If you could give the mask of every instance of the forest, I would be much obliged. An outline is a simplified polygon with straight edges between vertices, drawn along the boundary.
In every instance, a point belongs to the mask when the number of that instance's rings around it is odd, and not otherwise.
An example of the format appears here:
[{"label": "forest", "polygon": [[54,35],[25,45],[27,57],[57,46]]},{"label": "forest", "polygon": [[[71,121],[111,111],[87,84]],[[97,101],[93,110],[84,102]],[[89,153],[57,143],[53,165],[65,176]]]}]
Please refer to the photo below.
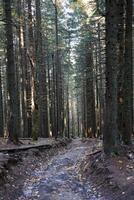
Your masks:
[{"label": "forest", "polygon": [[0,200],[118,200],[134,200],[134,195],[134,82],[134,0],[0,0]]}]

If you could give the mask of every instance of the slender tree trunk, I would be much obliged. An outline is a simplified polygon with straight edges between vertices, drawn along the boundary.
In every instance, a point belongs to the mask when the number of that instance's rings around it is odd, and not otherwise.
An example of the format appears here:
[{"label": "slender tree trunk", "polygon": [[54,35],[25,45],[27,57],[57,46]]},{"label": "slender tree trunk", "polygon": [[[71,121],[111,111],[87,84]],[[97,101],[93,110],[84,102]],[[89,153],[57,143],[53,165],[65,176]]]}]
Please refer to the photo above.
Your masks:
[{"label": "slender tree trunk", "polygon": [[95,99],[96,105],[96,119],[97,133],[97,137],[101,136],[99,135],[102,134],[101,129],[101,124],[100,111],[101,107],[100,109],[100,102],[99,87],[99,82],[98,78],[99,70],[99,66],[98,51],[98,45],[96,41],[95,46],[95,69],[96,79],[95,77],[96,81],[95,79],[96,91],[96,95],[95,93],[96,101]]},{"label": "slender tree trunk", "polygon": [[3,95],[2,90],[2,86],[1,73],[1,67],[0,69],[0,137],[4,135],[4,122],[3,109],[3,96],[2,98]]},{"label": "slender tree trunk", "polygon": [[58,13],[57,4],[57,0],[55,0],[55,27],[56,31],[55,29],[56,46],[55,62],[56,72],[56,104],[57,116],[56,121],[57,119],[57,123],[56,126],[57,124],[56,139],[60,134],[61,136],[61,130],[62,118],[61,114],[62,116],[61,104],[62,106],[63,99],[61,93],[62,95],[62,86],[61,71],[61,67],[59,55],[59,45],[58,28]]},{"label": "slender tree trunk", "polygon": [[49,127],[49,131],[51,134],[52,137],[52,131],[53,117],[52,102],[52,75],[50,67],[50,60],[49,51],[47,47],[47,53],[46,51],[47,55],[47,68],[48,82],[48,115],[49,119],[48,121]]},{"label": "slender tree trunk", "polygon": [[20,72],[22,77],[21,82],[21,95],[22,117],[22,122],[23,120],[22,127],[23,137],[28,137],[27,122],[27,116],[26,107],[27,109],[26,100],[26,74],[27,62],[27,58],[25,42],[26,39],[24,38],[26,37],[25,34],[25,11],[23,11],[25,8],[24,1],[22,1],[18,0],[18,10],[19,26],[19,43],[20,57],[20,64],[21,68]]},{"label": "slender tree trunk", "polygon": [[[3,106],[3,121],[4,125],[3,129],[4,127],[3,133],[4,131],[3,135],[7,137],[8,132],[7,130],[7,126],[8,122],[7,124],[8,118],[8,101],[7,97],[8,99],[7,83],[7,79],[5,78],[7,75],[6,70],[5,68],[7,67],[2,68],[4,67],[1,67],[1,80],[2,86],[1,84],[2,90]],[[1,58],[1,66],[4,66],[5,62],[5,61],[4,57],[2,60]]]},{"label": "slender tree trunk", "polygon": [[79,100],[77,95],[77,134],[79,138],[80,136],[80,120],[79,113],[80,115],[79,106]]},{"label": "slender tree trunk", "polygon": [[87,126],[86,128],[87,132],[87,136],[90,137],[95,137],[96,129],[96,123],[95,106],[95,96],[94,92],[93,75],[93,61],[91,49],[88,48],[92,48],[88,46],[87,48],[86,63],[86,118]]},{"label": "slender tree trunk", "polygon": [[33,113],[35,105],[34,99],[35,95],[34,80],[35,60],[35,46],[34,41],[33,28],[33,24],[32,7],[32,0],[28,0],[28,33],[29,44],[28,45],[28,50],[27,55],[28,59],[27,74],[27,114],[28,132],[28,136],[31,137],[32,135],[32,130],[33,126],[32,121]]},{"label": "slender tree trunk", "polygon": [[100,77],[100,81],[99,86],[100,84],[99,90],[99,94],[100,106],[99,110],[100,108],[99,112],[100,110],[100,132],[103,133],[104,129],[104,114],[105,100],[105,96],[103,86],[103,80],[104,82],[103,77],[104,79],[103,72],[103,68],[101,50],[102,52],[101,41],[101,30],[100,23],[98,23],[98,48],[99,54],[98,52],[99,67],[98,65]]},{"label": "slender tree trunk", "polygon": [[55,67],[54,54],[52,56],[52,80],[53,78],[52,85],[52,95],[53,93],[52,98],[52,107],[53,113],[52,111],[53,115],[53,118],[52,123],[53,121],[52,128],[52,133],[55,138],[57,137],[57,115],[56,100],[56,74],[55,70],[56,71]]},{"label": "slender tree trunk", "polygon": [[72,133],[71,134],[72,138],[75,138],[75,122],[74,109],[74,104],[73,95],[72,98],[71,103],[72,101],[71,105],[70,110],[71,108],[71,125]]},{"label": "slender tree trunk", "polygon": [[124,0],[119,0],[118,11],[118,23],[119,31],[118,35],[119,49],[119,62],[118,79],[118,127],[120,135],[118,136],[121,136],[123,129],[123,90],[124,74],[124,66],[125,68],[124,62],[124,58],[125,42],[125,19],[124,21],[125,15],[125,11]]},{"label": "slender tree trunk", "polygon": [[70,117],[69,104],[69,73],[68,71],[67,85],[67,135],[69,139],[70,137]]},{"label": "slender tree trunk", "polygon": [[86,113],[86,109],[87,111],[86,104],[87,106],[86,101],[86,87],[85,82],[83,79],[82,88],[82,135],[83,137],[87,137],[87,131],[86,133],[87,127],[87,123],[86,118],[87,120]]},{"label": "slender tree trunk", "polygon": [[43,50],[42,39],[42,32],[41,19],[41,15],[40,0],[36,0],[36,17],[37,35],[37,63],[39,70],[39,117],[40,115],[39,119],[41,136],[46,138],[49,137],[48,119],[48,108],[47,93],[46,76],[46,66],[44,66],[44,57],[45,55]]}]

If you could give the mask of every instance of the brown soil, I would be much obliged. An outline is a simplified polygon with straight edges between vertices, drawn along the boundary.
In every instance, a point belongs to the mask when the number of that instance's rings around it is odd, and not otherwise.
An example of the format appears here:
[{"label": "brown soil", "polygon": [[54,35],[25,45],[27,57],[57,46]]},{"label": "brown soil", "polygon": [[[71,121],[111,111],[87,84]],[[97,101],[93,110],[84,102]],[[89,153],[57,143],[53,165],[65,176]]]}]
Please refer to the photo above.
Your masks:
[{"label": "brown soil", "polygon": [[122,146],[119,151],[119,155],[117,156],[106,157],[102,151],[101,152],[99,151],[91,155],[87,155],[83,164],[81,164],[85,166],[81,166],[82,172],[81,172],[84,177],[90,177],[90,182],[91,180],[94,185],[94,186],[97,190],[101,190],[102,194],[103,194],[112,200],[133,200],[134,198],[134,150],[133,146],[129,147],[125,146]]},{"label": "brown soil", "polygon": [[[25,189],[29,188],[32,186],[36,186],[37,191],[32,188],[32,195],[40,195],[37,199],[42,200],[53,199],[55,200],[55,197],[52,198],[53,190],[59,191],[60,189],[61,194],[55,193],[58,195],[56,199],[65,200],[65,199],[70,200],[74,199],[87,200],[134,200],[134,150],[133,146],[129,147],[123,146],[120,148],[118,156],[111,156],[110,158],[105,156],[102,151],[102,142],[98,140],[94,139],[86,140],[82,140],[75,139],[71,144],[66,147],[67,142],[61,143],[57,146],[53,146],[53,148],[49,149],[30,149],[26,151],[20,151],[13,153],[9,155],[10,159],[9,160],[8,165],[4,166],[6,171],[5,176],[5,180],[2,181],[0,187],[0,200],[33,200],[37,198],[25,197],[23,193]],[[61,184],[61,189],[57,184],[55,183]],[[5,163],[7,158],[4,155]],[[51,198],[45,198],[49,195]],[[44,198],[42,197],[44,194]]]},{"label": "brown soil", "polygon": [[[23,183],[27,177],[27,179],[28,179],[33,171],[37,168],[39,168],[43,161],[44,164],[50,161],[53,156],[57,155],[59,151],[61,151],[65,149],[70,140],[60,140],[58,141],[53,143],[51,149],[37,148],[32,148],[25,151],[20,151],[13,153],[7,154],[3,154],[4,156],[7,155],[8,157],[8,162],[7,162],[3,165],[2,172],[0,178],[0,200],[13,200],[17,199],[18,200],[18,196],[21,195],[22,191]],[[17,148],[15,144],[10,147],[15,147]]]}]

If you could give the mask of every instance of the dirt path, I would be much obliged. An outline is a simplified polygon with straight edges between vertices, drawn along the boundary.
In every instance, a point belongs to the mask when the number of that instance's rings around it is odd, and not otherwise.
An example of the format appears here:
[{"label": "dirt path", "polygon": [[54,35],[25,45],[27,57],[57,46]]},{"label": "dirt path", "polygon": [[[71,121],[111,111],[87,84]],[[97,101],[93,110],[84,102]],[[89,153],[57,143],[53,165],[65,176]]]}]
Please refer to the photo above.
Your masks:
[{"label": "dirt path", "polygon": [[92,150],[93,146],[91,142],[90,146],[89,143],[84,143],[77,139],[73,141],[68,149],[53,157],[46,167],[44,164],[32,171],[30,177],[28,177],[27,181],[26,179],[23,185],[23,194],[17,199],[22,200],[37,200],[35,199],[42,200],[85,200],[89,199],[94,200],[98,200],[103,199],[100,194],[97,194],[92,187],[81,179],[80,174],[78,174],[79,168],[80,162],[81,164],[83,157],[87,155],[85,154]]},{"label": "dirt path", "polygon": [[[97,190],[91,183],[87,182],[81,178],[81,176],[79,172],[80,166],[84,159],[86,155],[94,149],[94,145],[96,145],[96,141],[95,143],[91,141],[83,142],[79,139],[75,139],[67,148],[63,148],[57,155],[53,156],[45,162],[43,159],[38,161],[38,157],[34,161],[33,157],[33,165],[29,161],[28,168],[24,167],[25,175],[22,180],[18,175],[18,181],[15,186],[16,181],[12,181],[12,189],[14,186],[14,190],[10,192],[10,187],[5,187],[7,188],[1,197],[0,200],[9,200],[7,199],[14,200],[110,200],[103,198]],[[20,174],[24,174],[21,168]]]}]

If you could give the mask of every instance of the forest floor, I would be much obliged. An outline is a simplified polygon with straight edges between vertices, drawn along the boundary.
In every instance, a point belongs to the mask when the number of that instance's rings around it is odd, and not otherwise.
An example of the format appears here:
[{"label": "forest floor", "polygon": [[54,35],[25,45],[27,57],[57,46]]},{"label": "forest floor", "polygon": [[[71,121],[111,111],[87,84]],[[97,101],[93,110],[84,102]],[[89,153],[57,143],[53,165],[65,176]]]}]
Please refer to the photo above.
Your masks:
[{"label": "forest floor", "polygon": [[106,199],[115,200],[134,200],[134,145],[128,146],[123,145],[119,148],[118,153],[118,155],[108,156],[107,156],[102,152],[104,151],[98,151],[92,154],[88,154],[85,158],[84,162],[82,163],[80,168],[82,176],[86,178],[88,175],[90,180],[93,183],[95,188],[96,188],[104,194]]},{"label": "forest floor", "polygon": [[[15,153],[16,157],[19,161],[17,164],[10,166],[10,169],[7,169],[8,172],[4,182],[1,183],[0,190],[0,200],[116,200],[114,199],[123,200],[131,200],[133,196],[131,189],[131,193],[125,188],[117,187],[114,182],[116,177],[117,177],[116,170],[111,173],[110,169],[113,169],[113,165],[115,165],[116,161],[112,161],[112,157],[108,164],[111,168],[110,167],[107,174],[105,170],[106,166],[105,165],[107,161],[106,159],[102,159],[101,146],[101,141],[94,139],[86,140],[76,139],[66,146],[64,145],[57,146],[56,148],[47,149],[43,150],[39,149],[30,149],[26,151],[19,153]],[[126,177],[130,181],[128,185],[133,189],[132,182],[133,184],[133,166],[132,159],[129,160],[126,167],[129,171]],[[107,182],[107,176],[113,183],[112,188]],[[119,156],[118,160],[120,164],[124,163]],[[122,173],[124,173],[126,169],[122,168]],[[103,163],[103,167],[99,167],[101,163]],[[121,172],[118,172],[120,177]],[[130,196],[126,196],[127,193]],[[127,180],[125,179],[123,182]]]}]

